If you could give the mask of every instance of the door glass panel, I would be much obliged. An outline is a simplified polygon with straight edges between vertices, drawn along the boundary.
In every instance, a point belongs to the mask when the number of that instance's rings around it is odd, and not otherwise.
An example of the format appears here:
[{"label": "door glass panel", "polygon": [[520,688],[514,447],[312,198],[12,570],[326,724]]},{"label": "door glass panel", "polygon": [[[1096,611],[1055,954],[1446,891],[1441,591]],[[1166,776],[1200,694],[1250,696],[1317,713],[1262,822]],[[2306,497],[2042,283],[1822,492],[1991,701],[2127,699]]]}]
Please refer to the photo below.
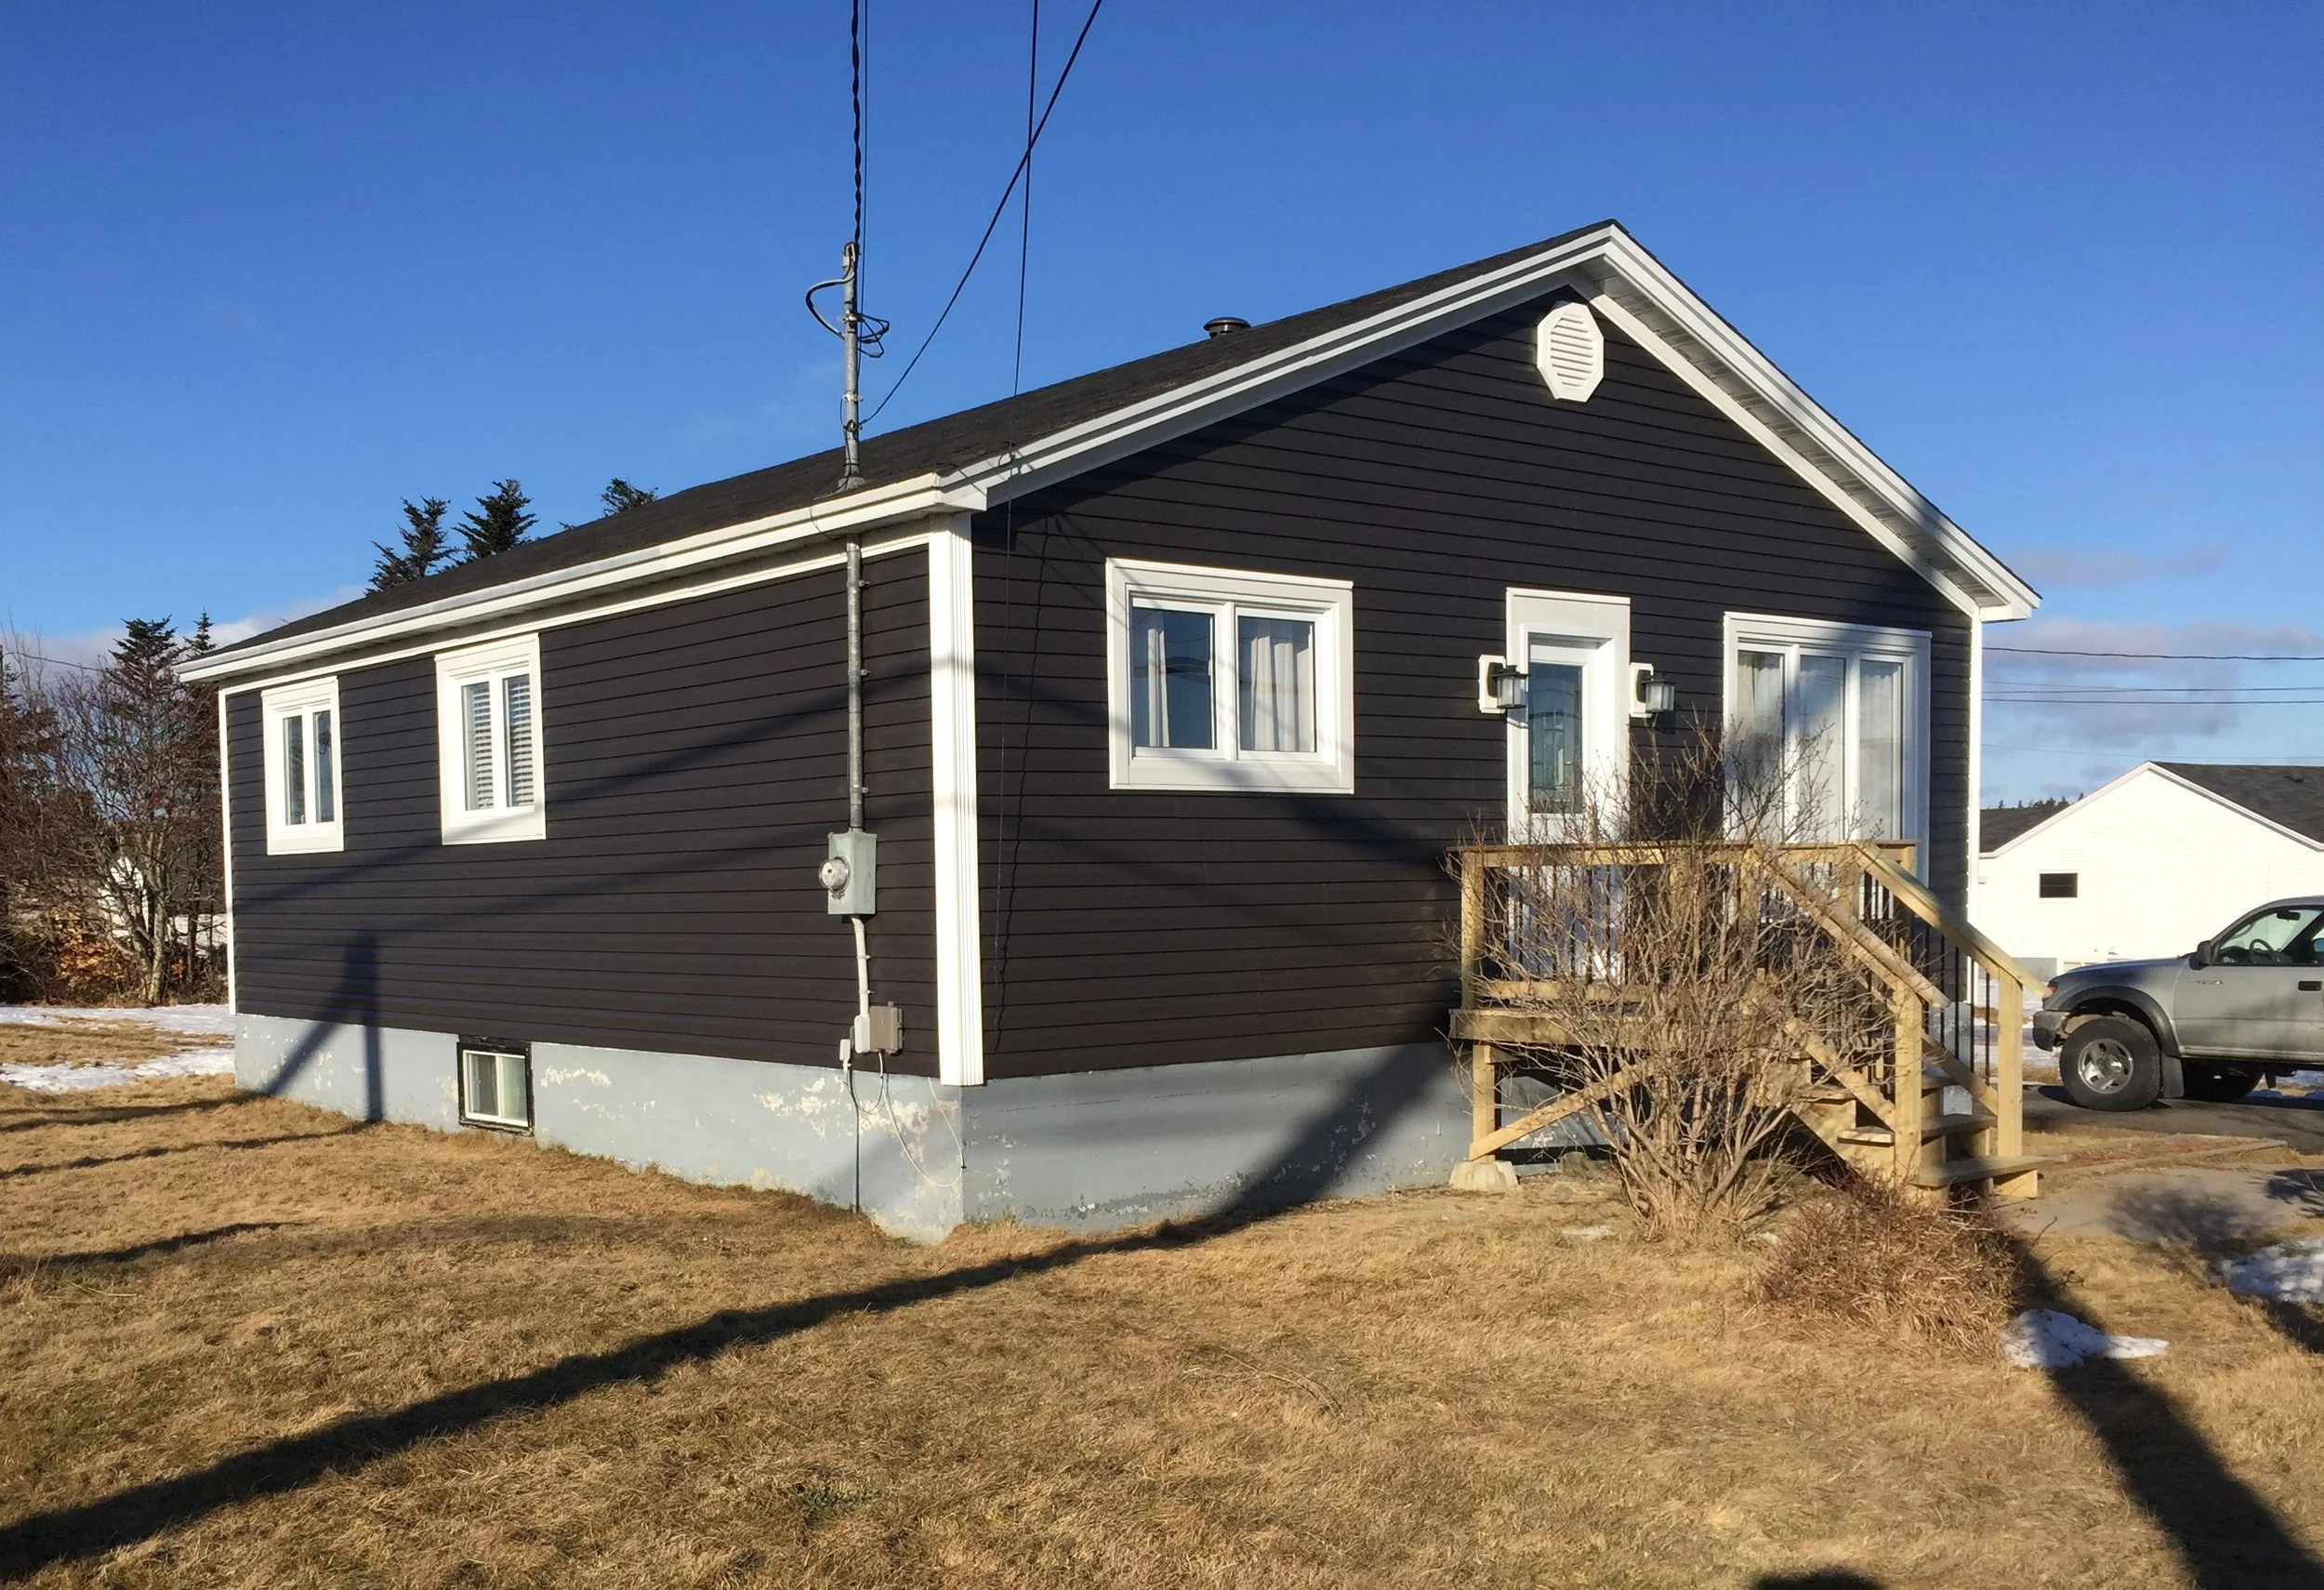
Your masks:
[{"label": "door glass panel", "polygon": [[1868,659],[1859,662],[1859,723],[1858,745],[1859,785],[1857,816],[1861,835],[1877,840],[1902,837],[1903,739],[1902,729],[1902,663]]},{"label": "door glass panel", "polygon": [[1784,658],[1781,653],[1744,650],[1737,655],[1737,685],[1733,744],[1729,756],[1741,826],[1753,831],[1780,824],[1780,775],[1785,724]]},{"label": "door glass panel", "polygon": [[1314,628],[1313,621],[1237,616],[1237,633],[1240,746],[1244,750],[1313,752],[1315,749]]},{"label": "door glass panel", "polygon": [[1132,747],[1212,749],[1216,743],[1212,715],[1212,616],[1207,613],[1137,607],[1131,614],[1130,634]]},{"label": "door glass panel", "polygon": [[1583,668],[1578,664],[1545,660],[1537,653],[1530,666],[1526,704],[1529,743],[1528,810],[1537,814],[1570,815],[1581,812],[1583,797]]},{"label": "door glass panel", "polygon": [[1842,837],[1846,812],[1844,709],[1848,660],[1843,656],[1802,653],[1798,672],[1797,815],[1804,839],[1826,840]]}]

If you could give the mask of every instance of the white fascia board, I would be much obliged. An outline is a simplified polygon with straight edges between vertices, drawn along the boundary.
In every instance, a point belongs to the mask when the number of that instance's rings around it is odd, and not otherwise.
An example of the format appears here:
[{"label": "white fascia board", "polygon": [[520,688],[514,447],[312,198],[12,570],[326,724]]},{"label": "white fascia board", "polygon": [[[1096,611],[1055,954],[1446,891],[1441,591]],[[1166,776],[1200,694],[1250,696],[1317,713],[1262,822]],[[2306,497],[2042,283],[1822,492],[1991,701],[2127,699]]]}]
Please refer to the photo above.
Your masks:
[{"label": "white fascia board", "polygon": [[2324,850],[2324,842],[2260,814],[2205,786],[2156,763],[2141,763],[2141,770],[2148,770],[2181,788],[2203,796],[2219,805],[2311,850]]},{"label": "white fascia board", "polygon": [[1628,234],[1618,232],[1603,252],[1612,273],[1604,284],[1604,294],[1636,317],[1641,308],[1657,313],[1670,323],[1659,338],[1716,380],[1738,402],[1792,444],[1789,451],[1802,457],[1809,472],[1831,482],[1895,533],[1923,537],[1981,589],[1974,593],[1977,616],[1987,619],[2026,618],[2040,604],[2040,594],[1932,504]]},{"label": "white fascia board", "polygon": [[2153,762],[2143,762],[2015,836],[1981,859],[2000,859],[2067,818],[2086,811],[2117,790],[2144,776],[2153,775],[2202,798],[2308,850],[2324,852],[2324,842],[2278,822]]},{"label": "white fascia board", "polygon": [[410,635],[484,623],[500,616],[614,586],[680,576],[698,566],[804,541],[939,513],[983,509],[984,496],[977,488],[928,474],[603,559],[443,599],[389,615],[361,619],[183,666],[179,673],[189,681],[221,680],[261,670],[281,671],[304,660]]}]

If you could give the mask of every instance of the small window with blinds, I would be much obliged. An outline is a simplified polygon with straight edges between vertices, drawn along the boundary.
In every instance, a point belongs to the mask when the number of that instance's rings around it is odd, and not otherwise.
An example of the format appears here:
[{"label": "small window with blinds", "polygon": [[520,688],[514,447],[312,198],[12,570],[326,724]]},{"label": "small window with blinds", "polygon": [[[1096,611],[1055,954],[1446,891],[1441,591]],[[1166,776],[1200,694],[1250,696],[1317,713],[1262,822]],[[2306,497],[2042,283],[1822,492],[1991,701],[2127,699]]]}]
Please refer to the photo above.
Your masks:
[{"label": "small window with blinds", "polygon": [[1343,793],[1353,789],[1353,591],[1348,582],[1286,574],[1234,571],[1114,560],[1108,563],[1111,784],[1122,789],[1294,789]]},{"label": "small window with blinds", "polygon": [[263,755],[269,854],[335,852],[344,848],[344,832],[340,818],[341,795],[339,711],[336,677],[269,688],[262,694]]},{"label": "small window with blinds", "polygon": [[533,1124],[533,1099],[530,1074],[529,1045],[480,1039],[461,1039],[458,1047],[458,1078],[461,1121],[510,1132],[529,1130]]},{"label": "small window with blinds", "polygon": [[437,656],[443,841],[448,843],[537,840],[546,837],[540,721],[541,676],[537,636],[527,636]]}]

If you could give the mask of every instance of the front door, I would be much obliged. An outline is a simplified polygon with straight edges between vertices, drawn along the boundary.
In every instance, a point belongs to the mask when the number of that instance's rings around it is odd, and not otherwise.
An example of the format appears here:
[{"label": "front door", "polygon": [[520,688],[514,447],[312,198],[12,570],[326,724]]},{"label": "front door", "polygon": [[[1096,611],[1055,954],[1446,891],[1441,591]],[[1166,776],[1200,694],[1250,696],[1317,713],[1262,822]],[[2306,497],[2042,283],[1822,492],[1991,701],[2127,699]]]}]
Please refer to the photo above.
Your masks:
[{"label": "front door", "polygon": [[1524,675],[1523,699],[1508,711],[1509,834],[1514,841],[1551,842],[1616,836],[1627,791],[1629,608],[1625,599],[1574,593],[1511,590],[1508,600],[1507,661]]},{"label": "front door", "polygon": [[2313,1057],[2324,1051],[2324,955],[2317,940],[2324,930],[2324,911],[2309,905],[2266,908],[2238,923],[2217,939],[2204,966],[2182,973],[2174,994],[2172,1017],[2183,1047],[2190,1053],[2231,1057]]}]

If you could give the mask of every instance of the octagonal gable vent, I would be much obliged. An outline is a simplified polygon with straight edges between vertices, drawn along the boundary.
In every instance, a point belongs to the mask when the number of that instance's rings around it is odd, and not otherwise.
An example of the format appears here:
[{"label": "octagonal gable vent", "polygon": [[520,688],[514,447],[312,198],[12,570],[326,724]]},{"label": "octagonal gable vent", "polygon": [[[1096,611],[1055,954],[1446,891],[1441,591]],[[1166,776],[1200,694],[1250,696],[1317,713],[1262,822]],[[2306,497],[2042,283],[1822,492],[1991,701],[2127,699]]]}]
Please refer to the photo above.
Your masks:
[{"label": "octagonal gable vent", "polygon": [[1536,362],[1553,397],[1565,401],[1585,402],[1598,387],[1604,377],[1604,351],[1603,331],[1587,304],[1568,301],[1554,308],[1538,324]]}]

